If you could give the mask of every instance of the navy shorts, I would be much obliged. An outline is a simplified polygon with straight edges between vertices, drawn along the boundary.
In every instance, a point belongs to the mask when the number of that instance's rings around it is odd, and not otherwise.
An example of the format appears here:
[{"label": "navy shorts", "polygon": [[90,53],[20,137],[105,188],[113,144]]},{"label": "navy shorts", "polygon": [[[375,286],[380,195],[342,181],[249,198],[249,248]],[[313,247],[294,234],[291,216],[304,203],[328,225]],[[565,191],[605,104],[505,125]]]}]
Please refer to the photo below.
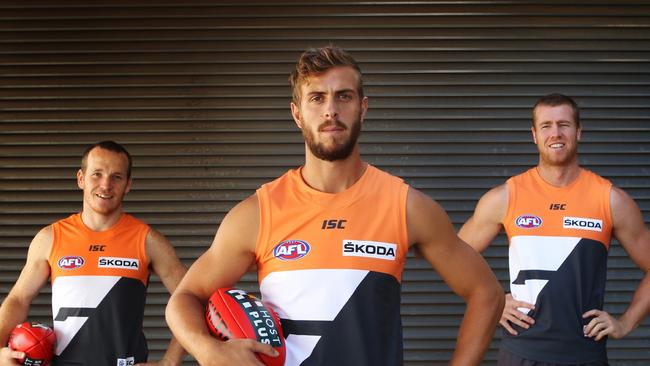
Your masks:
[{"label": "navy shorts", "polygon": [[551,363],[531,360],[525,359],[517,355],[511,353],[501,348],[499,352],[497,364],[499,366],[609,366],[608,362],[604,361],[599,361],[584,363],[563,364],[557,363]]}]

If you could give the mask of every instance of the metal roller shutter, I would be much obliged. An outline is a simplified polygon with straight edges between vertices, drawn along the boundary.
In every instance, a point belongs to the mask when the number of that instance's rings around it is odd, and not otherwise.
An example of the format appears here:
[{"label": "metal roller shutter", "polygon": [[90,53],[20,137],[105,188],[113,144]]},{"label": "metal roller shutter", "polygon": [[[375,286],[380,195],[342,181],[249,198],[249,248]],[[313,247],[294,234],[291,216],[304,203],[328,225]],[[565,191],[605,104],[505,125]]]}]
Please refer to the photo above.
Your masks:
[{"label": "metal roller shutter", "polygon": [[[207,248],[224,213],[259,186],[302,162],[302,140],[290,117],[287,76],[299,53],[307,47],[333,43],[348,49],[362,64],[371,108],[361,140],[365,160],[402,177],[443,204],[457,226],[470,215],[478,198],[489,188],[536,163],[536,153],[529,135],[530,108],[538,96],[555,91],[574,96],[583,108],[584,129],[580,162],[628,191],[640,206],[647,222],[650,217],[649,145],[650,139],[650,5],[645,1],[428,1],[280,1],[134,0],[130,1],[64,0],[5,0],[0,3],[0,96],[2,100],[0,139],[0,298],[4,299],[22,268],[30,239],[39,228],[80,209],[81,196],[73,178],[85,145],[108,138],[125,144],[134,156],[134,188],[127,198],[126,209],[166,234],[187,266]],[[406,365],[443,365],[450,356],[464,306],[422,259],[410,258],[404,275],[403,308]],[[641,274],[616,242],[610,252],[606,309],[618,315],[626,309]],[[153,360],[163,352],[169,337],[163,315],[168,296],[158,278],[151,279],[145,323]],[[624,340],[609,342],[611,365],[648,365],[650,327],[647,321]],[[507,290],[506,239],[501,235],[485,255]],[[31,307],[30,318],[50,322],[49,291],[45,289]],[[494,365],[500,331],[483,364]],[[246,275],[241,286],[254,290],[255,275]]]}]

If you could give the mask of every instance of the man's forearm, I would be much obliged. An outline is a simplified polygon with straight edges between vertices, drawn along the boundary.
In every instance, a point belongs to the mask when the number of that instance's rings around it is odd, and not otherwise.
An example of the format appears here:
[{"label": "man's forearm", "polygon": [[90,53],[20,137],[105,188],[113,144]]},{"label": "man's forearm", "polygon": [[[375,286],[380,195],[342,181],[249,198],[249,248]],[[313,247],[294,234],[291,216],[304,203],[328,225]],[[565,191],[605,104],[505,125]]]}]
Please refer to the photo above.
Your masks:
[{"label": "man's forearm", "polygon": [[463,320],[460,327],[455,351],[452,359],[450,365],[457,366],[461,366],[479,365],[493,337],[495,329],[503,310],[505,299],[503,291],[499,287],[486,290],[479,291],[467,300],[467,306]]},{"label": "man's forearm", "polygon": [[623,325],[624,329],[624,336],[633,330],[634,330],[647,315],[650,310],[650,277],[647,271],[634,294],[633,298],[629,306],[624,313],[619,319]]},{"label": "man's forearm", "polygon": [[204,315],[204,307],[194,296],[176,291],[169,301],[166,311],[166,319],[169,327],[175,337],[173,341],[178,343],[179,347],[190,353],[198,360],[200,356],[200,351],[204,348],[203,343],[206,339],[213,338],[210,334],[205,323]]},{"label": "man's forearm", "polygon": [[29,305],[22,304],[16,299],[11,297],[7,297],[0,308],[0,346],[6,346],[9,336],[9,335],[15,326],[26,319],[29,311]]},{"label": "man's forearm", "polygon": [[166,364],[171,365],[177,365],[175,366],[181,365],[184,356],[186,352],[177,340],[173,336],[169,344],[166,352],[163,358],[167,361]]}]

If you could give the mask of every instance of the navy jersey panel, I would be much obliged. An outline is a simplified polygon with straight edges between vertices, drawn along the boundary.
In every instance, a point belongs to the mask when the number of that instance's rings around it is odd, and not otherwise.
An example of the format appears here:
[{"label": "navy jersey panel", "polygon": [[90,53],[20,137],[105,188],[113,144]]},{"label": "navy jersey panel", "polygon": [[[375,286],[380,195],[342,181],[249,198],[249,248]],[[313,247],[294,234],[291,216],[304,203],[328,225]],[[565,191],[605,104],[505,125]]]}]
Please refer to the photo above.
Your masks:
[{"label": "navy jersey panel", "polygon": [[79,320],[83,323],[61,354],[54,358],[53,365],[58,366],[96,365],[101,366],[127,366],[146,361],[148,352],[146,339],[142,331],[143,315],[142,309],[144,308],[146,288],[140,280],[122,277],[110,288],[102,288],[88,289],[88,291],[95,291],[106,292],[96,308],[88,307],[81,308],[67,307],[61,307],[54,316],[55,322],[62,322]]},{"label": "navy jersey panel", "polygon": [[527,314],[535,319],[535,324],[528,329],[511,324],[519,334],[515,336],[505,332],[501,347],[532,360],[536,360],[559,363],[589,362],[607,360],[605,339],[599,341],[583,336],[583,328],[591,319],[582,319],[582,314],[589,310],[603,308],[606,277],[607,251],[603,244],[593,240],[581,239],[556,271],[527,271],[521,270],[513,282],[523,282],[531,280],[544,280],[548,281],[539,294],[534,309]]},{"label": "navy jersey panel", "polygon": [[[299,365],[305,366],[335,365],[342,366],[388,366],[401,365],[403,361],[402,330],[400,314],[400,286],[392,276],[375,272],[369,272],[332,322],[320,322],[319,331],[306,333],[321,336],[310,356]],[[301,333],[299,321],[290,329],[286,329],[285,337]]]}]

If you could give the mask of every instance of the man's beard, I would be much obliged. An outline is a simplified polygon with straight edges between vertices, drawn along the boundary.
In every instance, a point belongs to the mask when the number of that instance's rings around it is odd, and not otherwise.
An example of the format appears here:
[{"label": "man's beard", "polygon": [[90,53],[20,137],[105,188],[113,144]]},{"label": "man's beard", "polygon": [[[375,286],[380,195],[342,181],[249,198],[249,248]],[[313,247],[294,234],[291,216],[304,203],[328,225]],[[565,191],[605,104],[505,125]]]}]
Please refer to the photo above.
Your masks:
[{"label": "man's beard", "polygon": [[[352,124],[350,134],[347,140],[337,144],[329,148],[326,147],[324,143],[317,143],[311,130],[304,128],[301,130],[306,143],[313,155],[322,160],[329,161],[331,162],[345,159],[350,156],[356,145],[361,129],[361,118],[360,113],[355,122]],[[320,131],[324,128],[334,125],[344,130],[348,129],[339,119],[323,123],[318,127],[318,131]]]},{"label": "man's beard", "polygon": [[568,165],[574,162],[577,158],[577,154],[578,146],[576,142],[571,149],[566,151],[565,155],[561,157],[555,157],[551,154],[544,152],[538,150],[540,158],[540,161],[544,162],[546,165],[550,166],[563,167]]}]

